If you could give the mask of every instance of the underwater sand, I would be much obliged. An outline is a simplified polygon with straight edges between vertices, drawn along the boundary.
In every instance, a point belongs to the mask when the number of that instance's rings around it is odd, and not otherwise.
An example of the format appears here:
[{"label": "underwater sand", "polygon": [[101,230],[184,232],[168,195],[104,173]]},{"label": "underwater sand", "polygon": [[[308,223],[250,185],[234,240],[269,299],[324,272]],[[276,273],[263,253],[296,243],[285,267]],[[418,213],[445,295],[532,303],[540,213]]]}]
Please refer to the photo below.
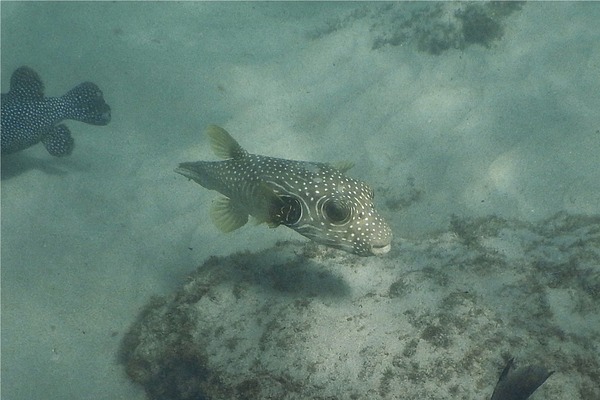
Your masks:
[{"label": "underwater sand", "polygon": [[295,242],[280,243],[275,247],[251,254],[246,252],[208,260],[172,295],[151,300],[125,338],[120,353],[129,376],[146,388],[150,399],[245,398],[272,399],[482,399],[490,397],[504,363],[515,356],[518,372],[531,365],[557,372],[539,390],[536,398],[551,400],[599,398],[598,377],[600,273],[596,265],[600,255],[600,217],[574,217],[560,213],[535,225],[496,217],[453,220],[450,231],[421,240],[406,240],[388,257],[366,259]]},{"label": "underwater sand", "polygon": [[[151,296],[177,292],[191,273],[210,256],[226,256],[244,249],[259,252],[282,240],[301,239],[290,230],[250,226],[223,236],[208,220],[208,209],[215,195],[172,171],[179,162],[214,158],[202,131],[210,123],[222,124],[248,151],[279,157],[319,161],[353,160],[356,164],[349,174],[374,186],[378,209],[395,231],[394,250],[383,259],[359,259],[374,275],[382,262],[395,273],[422,268],[422,262],[399,262],[404,240],[419,242],[450,231],[452,216],[499,216],[536,225],[558,212],[594,217],[600,215],[600,41],[599,3],[531,3],[503,18],[504,35],[487,46],[476,44],[432,53],[419,35],[407,37],[402,17],[425,5],[349,3],[104,3],[1,2],[2,93],[8,90],[11,72],[23,64],[35,69],[44,81],[47,95],[58,96],[86,79],[98,84],[112,109],[112,122],[103,128],[68,121],[77,147],[69,158],[52,158],[41,145],[2,158],[1,210],[2,312],[2,397],[8,399],[145,399],[143,388],[131,383],[116,358],[121,340]],[[588,337],[597,337],[600,327],[596,318],[583,323],[577,313],[554,311],[555,325],[585,329]],[[571,310],[571,301],[585,295],[575,284],[552,297],[554,310]],[[499,283],[461,272],[465,290],[490,291]],[[403,308],[418,311],[435,287],[424,285],[417,296],[402,303]],[[342,280],[356,292],[384,290],[361,286],[368,280]],[[487,366],[486,382],[500,372],[504,362],[498,358],[497,365]],[[432,29],[432,17],[414,19],[422,33]],[[447,6],[437,18],[447,21],[457,9]],[[353,273],[350,265],[340,264],[339,276]],[[388,399],[401,396],[391,383]],[[592,278],[600,263],[591,261]],[[448,264],[445,271],[451,276],[456,265]],[[377,307],[369,311],[377,322]],[[589,368],[600,363],[596,355]]]}]

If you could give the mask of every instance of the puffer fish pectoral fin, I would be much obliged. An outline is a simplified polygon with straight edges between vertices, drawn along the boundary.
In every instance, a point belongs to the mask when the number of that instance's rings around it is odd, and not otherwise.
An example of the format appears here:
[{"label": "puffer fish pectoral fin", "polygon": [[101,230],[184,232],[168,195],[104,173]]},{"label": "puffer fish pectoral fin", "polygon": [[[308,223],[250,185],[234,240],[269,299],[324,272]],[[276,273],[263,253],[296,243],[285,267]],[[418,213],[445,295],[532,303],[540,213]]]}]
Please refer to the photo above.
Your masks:
[{"label": "puffer fish pectoral fin", "polygon": [[211,148],[217,157],[224,159],[238,158],[247,153],[230,134],[224,129],[216,125],[209,125],[206,130],[206,132],[210,139]]},{"label": "puffer fish pectoral fin", "polygon": [[256,197],[262,199],[264,202],[264,206],[260,208],[260,212],[253,214],[258,224],[265,223],[271,228],[277,228],[281,223],[278,212],[285,204],[281,197],[279,197],[273,189],[265,182],[261,182],[257,187],[255,193],[254,193]]},{"label": "puffer fish pectoral fin", "polygon": [[349,170],[355,165],[353,161],[344,160],[342,161],[333,162],[329,163],[330,166],[338,170],[343,173],[347,172]]},{"label": "puffer fish pectoral fin", "polygon": [[216,227],[223,232],[227,233],[235,230],[245,225],[248,221],[248,214],[243,210],[238,207],[236,207],[230,199],[226,197],[219,197],[213,204],[210,211],[211,218]]},{"label": "puffer fish pectoral fin", "polygon": [[42,100],[44,96],[44,86],[42,80],[36,72],[30,68],[25,66],[22,66],[15,71],[11,77],[9,93],[11,95],[16,96],[24,100]]},{"label": "puffer fish pectoral fin", "polygon": [[53,156],[60,157],[69,155],[73,151],[74,145],[74,140],[68,128],[63,124],[51,127],[47,130],[47,133],[43,136],[41,140],[48,152]]}]

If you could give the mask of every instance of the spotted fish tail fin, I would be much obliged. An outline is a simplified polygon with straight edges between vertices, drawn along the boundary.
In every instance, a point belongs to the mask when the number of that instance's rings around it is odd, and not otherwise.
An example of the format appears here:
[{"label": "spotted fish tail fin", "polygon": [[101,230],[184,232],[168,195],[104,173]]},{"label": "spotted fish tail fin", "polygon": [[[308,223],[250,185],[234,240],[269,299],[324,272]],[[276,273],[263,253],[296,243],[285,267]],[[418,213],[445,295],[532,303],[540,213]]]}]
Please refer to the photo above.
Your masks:
[{"label": "spotted fish tail fin", "polygon": [[347,172],[349,170],[354,166],[354,162],[347,160],[342,160],[344,161],[340,161],[328,163],[328,165],[338,170],[343,173]]},{"label": "spotted fish tail fin", "polygon": [[219,178],[217,171],[219,168],[218,162],[213,162],[199,161],[197,162],[188,162],[180,163],[175,172],[184,176],[194,181],[204,187],[211,190],[219,190],[223,184]]},{"label": "spotted fish tail fin", "polygon": [[216,156],[223,159],[233,159],[241,157],[247,153],[229,133],[224,129],[216,125],[209,125],[206,130],[206,134],[209,135],[211,147]]},{"label": "spotted fish tail fin", "polygon": [[103,94],[96,84],[89,82],[84,82],[67,92],[62,98],[67,108],[67,118],[76,120],[93,125],[105,125],[109,123],[111,119],[111,110],[109,105],[104,101]]}]

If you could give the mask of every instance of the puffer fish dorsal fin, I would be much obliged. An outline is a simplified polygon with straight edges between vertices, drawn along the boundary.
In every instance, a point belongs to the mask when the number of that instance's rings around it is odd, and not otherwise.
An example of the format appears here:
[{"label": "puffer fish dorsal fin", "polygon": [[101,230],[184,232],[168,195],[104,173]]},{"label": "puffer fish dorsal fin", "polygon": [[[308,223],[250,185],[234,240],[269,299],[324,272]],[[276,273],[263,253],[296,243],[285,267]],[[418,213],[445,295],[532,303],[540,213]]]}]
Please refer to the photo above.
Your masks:
[{"label": "puffer fish dorsal fin", "polygon": [[344,173],[349,170],[355,165],[352,161],[344,160],[340,161],[329,163],[330,166],[338,170],[342,173]]},{"label": "puffer fish dorsal fin", "polygon": [[206,130],[206,132],[210,139],[211,147],[216,156],[223,159],[227,159],[238,158],[247,153],[230,134],[224,129],[216,125],[209,125]]},{"label": "puffer fish dorsal fin", "polygon": [[210,215],[213,222],[218,229],[225,233],[233,231],[245,225],[248,221],[248,214],[243,210],[235,206],[229,198],[225,197],[219,197],[213,204],[210,211]]},{"label": "puffer fish dorsal fin", "polygon": [[23,66],[16,70],[11,77],[9,93],[22,99],[27,100],[42,100],[44,96],[44,86],[42,81],[38,74],[29,67]]}]

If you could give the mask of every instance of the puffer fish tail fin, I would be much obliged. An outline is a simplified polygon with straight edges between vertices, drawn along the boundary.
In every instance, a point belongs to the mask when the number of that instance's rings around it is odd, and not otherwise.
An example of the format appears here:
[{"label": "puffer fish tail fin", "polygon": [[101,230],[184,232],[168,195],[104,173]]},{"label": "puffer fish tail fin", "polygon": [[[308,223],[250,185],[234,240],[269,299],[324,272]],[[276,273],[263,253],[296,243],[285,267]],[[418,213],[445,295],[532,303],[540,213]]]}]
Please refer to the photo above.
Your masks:
[{"label": "puffer fish tail fin", "polygon": [[348,160],[345,160],[341,161],[333,162],[329,163],[330,166],[338,170],[343,173],[347,172],[349,170],[355,165],[354,162]]},{"label": "puffer fish tail fin", "polygon": [[237,208],[230,199],[226,197],[220,197],[214,201],[210,211],[210,215],[213,222],[218,229],[225,233],[231,232],[245,225],[248,221],[248,213],[238,207]]},{"label": "puffer fish tail fin", "polygon": [[206,130],[206,132],[210,139],[211,147],[216,156],[223,159],[233,159],[241,157],[247,153],[229,133],[224,129],[216,125],[209,125]]},{"label": "puffer fish tail fin", "polygon": [[174,171],[194,181],[204,187],[211,190],[217,190],[221,187],[222,183],[215,171],[216,165],[220,162],[211,162],[200,161],[196,162],[187,162],[181,163]]},{"label": "puffer fish tail fin", "polygon": [[84,82],[67,92],[62,98],[68,110],[66,117],[72,119],[94,125],[105,125],[109,123],[111,119],[111,110],[109,106],[104,100],[102,92],[96,84],[89,82]]}]

